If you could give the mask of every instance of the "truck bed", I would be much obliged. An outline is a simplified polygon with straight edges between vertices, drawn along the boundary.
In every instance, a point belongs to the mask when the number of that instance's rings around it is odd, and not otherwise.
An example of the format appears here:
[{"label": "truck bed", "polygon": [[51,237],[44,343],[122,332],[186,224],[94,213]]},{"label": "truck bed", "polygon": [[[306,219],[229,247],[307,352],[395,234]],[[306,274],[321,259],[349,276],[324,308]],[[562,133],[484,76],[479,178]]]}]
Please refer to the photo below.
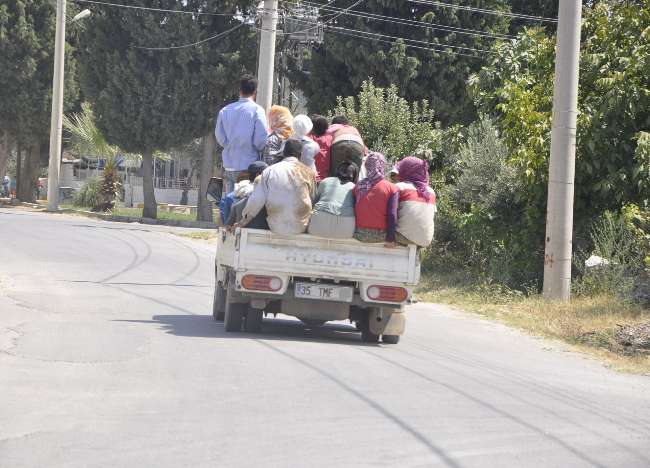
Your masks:
[{"label": "truck bed", "polygon": [[223,232],[219,238],[218,255],[221,264],[228,265],[236,271],[247,270],[272,272],[289,276],[310,278],[314,277],[350,281],[375,280],[414,286],[419,282],[419,257],[416,246],[400,247],[389,249],[380,244],[372,244],[362,243],[354,239],[332,239],[313,236],[307,234],[293,235],[282,235],[263,230],[245,229],[238,229],[234,235]]}]

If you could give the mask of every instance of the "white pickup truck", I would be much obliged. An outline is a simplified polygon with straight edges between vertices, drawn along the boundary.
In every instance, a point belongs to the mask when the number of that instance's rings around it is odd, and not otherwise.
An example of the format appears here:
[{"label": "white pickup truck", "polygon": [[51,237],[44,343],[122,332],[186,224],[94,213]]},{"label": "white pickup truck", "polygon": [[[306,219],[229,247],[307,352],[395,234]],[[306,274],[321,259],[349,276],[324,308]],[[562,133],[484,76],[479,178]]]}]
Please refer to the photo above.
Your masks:
[{"label": "white pickup truck", "polygon": [[296,317],[310,326],[320,326],[329,321],[349,320],[355,324],[365,342],[378,342],[381,336],[383,343],[396,344],[405,329],[404,306],[410,298],[420,276],[419,254],[415,246],[387,249],[381,244],[365,244],[352,239],[344,240],[322,238],[309,235],[279,235],[269,231],[250,229],[238,229],[233,234],[220,228],[215,264],[215,283],[213,313],[215,320],[223,321],[227,332],[259,332],[264,314],[283,314]]}]

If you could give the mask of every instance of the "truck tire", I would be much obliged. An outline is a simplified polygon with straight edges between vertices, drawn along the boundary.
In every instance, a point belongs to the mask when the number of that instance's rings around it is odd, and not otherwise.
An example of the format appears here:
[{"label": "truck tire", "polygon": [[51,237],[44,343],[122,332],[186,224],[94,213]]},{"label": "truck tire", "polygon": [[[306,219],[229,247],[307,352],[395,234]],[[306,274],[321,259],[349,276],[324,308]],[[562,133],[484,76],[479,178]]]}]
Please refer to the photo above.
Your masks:
[{"label": "truck tire", "polygon": [[369,319],[367,313],[362,321],[358,322],[358,328],[360,328],[362,341],[368,343],[378,343],[380,337],[370,331]]},{"label": "truck tire", "polygon": [[251,333],[257,333],[261,332],[263,317],[263,311],[254,308],[249,306],[247,309],[246,318],[244,324],[244,331]]},{"label": "truck tire", "polygon": [[385,344],[398,344],[400,339],[400,335],[382,335],[382,342]]},{"label": "truck tire", "polygon": [[214,288],[213,307],[213,318],[219,322],[224,321],[226,301],[226,291],[217,281]]},{"label": "truck tire", "polygon": [[[224,327],[227,332],[240,332],[242,328],[243,319],[249,304],[231,302],[229,296],[226,301],[224,321]],[[230,291],[228,291],[228,296],[230,295]]]}]

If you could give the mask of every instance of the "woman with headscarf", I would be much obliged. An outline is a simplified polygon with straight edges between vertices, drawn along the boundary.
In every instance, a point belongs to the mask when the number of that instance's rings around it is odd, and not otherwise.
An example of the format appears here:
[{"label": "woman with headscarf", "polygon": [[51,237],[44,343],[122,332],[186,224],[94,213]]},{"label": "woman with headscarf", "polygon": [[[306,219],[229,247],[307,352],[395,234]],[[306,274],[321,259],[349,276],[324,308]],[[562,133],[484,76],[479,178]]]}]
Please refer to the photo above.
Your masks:
[{"label": "woman with headscarf", "polygon": [[353,237],[355,230],[355,222],[354,197],[353,192],[358,174],[358,167],[354,163],[347,161],[338,165],[336,177],[329,177],[322,180],[319,184],[313,212],[308,229],[309,234],[327,238],[348,239]]},{"label": "woman with headscarf", "polygon": [[400,181],[397,185],[399,192],[398,217],[396,231],[396,241],[401,244],[415,244],[421,247],[427,247],[432,242],[434,233],[434,218],[437,210],[436,205],[436,194],[429,185],[428,162],[412,156],[399,161],[395,167]]},{"label": "woman with headscarf", "polygon": [[262,154],[262,160],[269,165],[275,164],[277,155],[282,153],[286,140],[290,138],[293,134],[293,117],[289,109],[282,106],[275,105],[271,107],[268,115],[269,127],[269,136],[266,145]]},{"label": "woman with headscarf", "polygon": [[317,171],[315,163],[315,156],[319,153],[320,149],[319,145],[314,140],[308,136],[314,126],[310,118],[307,115],[301,114],[294,117],[293,124],[294,133],[291,139],[299,140],[303,144],[300,161],[313,170],[315,176],[317,176]]},{"label": "woman with headscarf", "polygon": [[381,153],[371,152],[365,161],[367,176],[358,183],[354,189],[356,225],[354,237],[361,242],[376,243],[384,242],[387,247],[395,247],[395,231],[397,220],[397,212],[399,197],[399,188],[385,179],[386,159]]}]

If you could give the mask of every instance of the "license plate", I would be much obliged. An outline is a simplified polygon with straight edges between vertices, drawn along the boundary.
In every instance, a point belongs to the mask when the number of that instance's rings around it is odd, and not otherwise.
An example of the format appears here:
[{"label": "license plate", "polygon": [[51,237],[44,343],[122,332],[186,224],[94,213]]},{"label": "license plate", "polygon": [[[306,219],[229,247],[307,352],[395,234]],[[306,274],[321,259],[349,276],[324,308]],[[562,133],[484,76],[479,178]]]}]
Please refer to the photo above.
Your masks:
[{"label": "license plate", "polygon": [[327,284],[305,283],[298,282],[295,283],[294,292],[296,298],[302,298],[329,301],[342,302],[352,302],[353,296],[353,287],[337,286]]}]

